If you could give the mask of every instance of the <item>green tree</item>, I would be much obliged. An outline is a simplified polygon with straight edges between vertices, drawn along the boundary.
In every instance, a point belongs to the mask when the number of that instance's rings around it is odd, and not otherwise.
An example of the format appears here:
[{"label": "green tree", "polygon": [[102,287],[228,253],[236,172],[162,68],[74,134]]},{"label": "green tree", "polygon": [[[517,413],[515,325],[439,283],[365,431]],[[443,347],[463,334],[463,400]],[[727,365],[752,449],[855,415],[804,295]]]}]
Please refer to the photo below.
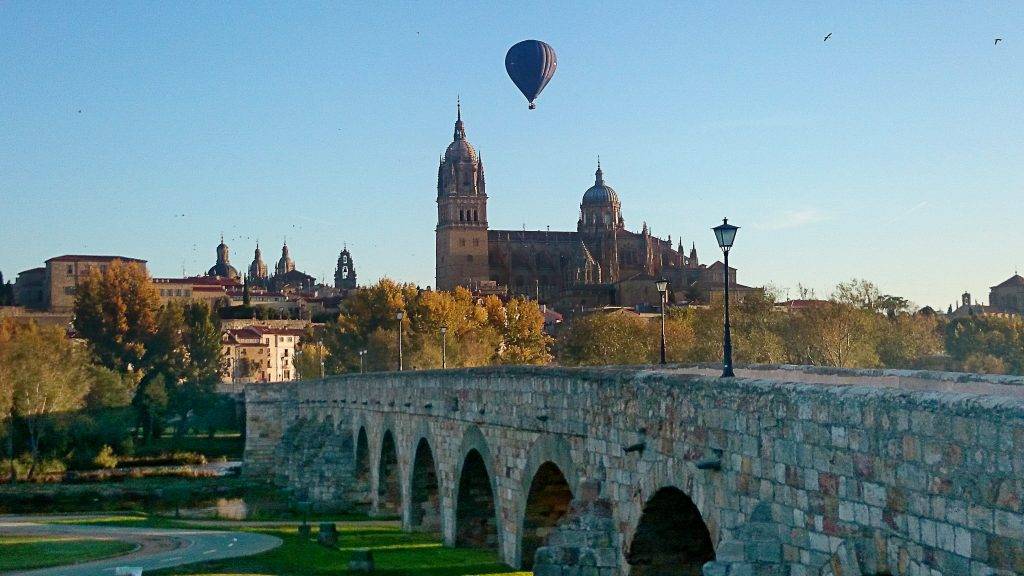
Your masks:
[{"label": "green tree", "polygon": [[912,314],[897,311],[899,308],[886,308],[888,321],[880,323],[877,347],[878,356],[882,365],[886,367],[907,369],[920,368],[926,359],[941,354],[943,350],[943,341],[939,318],[934,315]]},{"label": "green tree", "polygon": [[967,361],[972,358],[970,365],[975,368],[988,366],[990,371],[995,364],[986,357],[996,358],[1002,365],[1002,370],[1015,374],[1024,374],[1024,323],[1021,319],[988,315],[976,315],[951,321],[946,327],[945,342],[947,353],[967,369]]},{"label": "green tree", "polygon": [[5,283],[2,272],[0,272],[0,306],[11,306],[15,305],[13,284],[9,281]]},{"label": "green tree", "polygon": [[81,348],[67,338],[63,330],[57,327],[49,327],[23,331],[5,345],[3,362],[9,365],[13,383],[13,414],[24,424],[31,461],[28,475],[33,478],[40,454],[40,449],[49,419],[58,414],[81,408],[90,387],[90,377],[88,357]]},{"label": "green tree", "polygon": [[300,349],[296,352],[293,363],[300,379],[312,379],[319,378],[321,374],[322,366],[325,366],[327,357],[326,348],[321,342],[316,342],[305,340]]},{"label": "green tree", "polygon": [[648,363],[655,352],[650,335],[650,321],[628,312],[597,312],[575,317],[559,336],[557,349],[560,363],[567,365],[624,365]]}]

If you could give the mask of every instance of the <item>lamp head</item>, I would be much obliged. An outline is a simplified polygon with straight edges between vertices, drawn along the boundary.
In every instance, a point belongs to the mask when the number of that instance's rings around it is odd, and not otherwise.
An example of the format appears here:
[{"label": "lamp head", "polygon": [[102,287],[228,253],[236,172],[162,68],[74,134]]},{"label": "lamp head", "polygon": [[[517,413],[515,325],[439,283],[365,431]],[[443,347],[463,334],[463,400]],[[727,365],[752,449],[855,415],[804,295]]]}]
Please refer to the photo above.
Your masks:
[{"label": "lamp head", "polygon": [[732,247],[737,231],[739,227],[729,224],[727,218],[723,218],[723,223],[720,225],[713,228],[718,244],[723,251],[726,252]]}]

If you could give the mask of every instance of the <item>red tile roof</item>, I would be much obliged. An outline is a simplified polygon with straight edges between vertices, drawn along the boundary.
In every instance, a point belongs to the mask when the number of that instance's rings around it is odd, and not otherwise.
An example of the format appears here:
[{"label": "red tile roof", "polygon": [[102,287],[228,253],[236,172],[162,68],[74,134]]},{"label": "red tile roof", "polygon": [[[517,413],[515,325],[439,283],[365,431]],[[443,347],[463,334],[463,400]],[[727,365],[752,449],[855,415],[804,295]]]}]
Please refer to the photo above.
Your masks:
[{"label": "red tile roof", "polygon": [[119,260],[129,262],[136,262],[145,264],[148,261],[128,257],[118,256],[96,255],[61,255],[46,260],[47,263],[55,261],[103,261],[107,262],[115,260]]}]

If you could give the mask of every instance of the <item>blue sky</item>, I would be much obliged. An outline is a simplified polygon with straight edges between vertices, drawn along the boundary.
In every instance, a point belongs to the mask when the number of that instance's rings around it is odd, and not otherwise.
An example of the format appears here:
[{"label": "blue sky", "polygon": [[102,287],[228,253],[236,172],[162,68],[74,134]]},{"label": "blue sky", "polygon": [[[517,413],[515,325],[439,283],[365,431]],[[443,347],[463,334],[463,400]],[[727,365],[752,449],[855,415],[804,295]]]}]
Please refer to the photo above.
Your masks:
[{"label": "blue sky", "polygon": [[[276,259],[284,236],[300,269],[319,277],[331,274],[342,244],[351,248],[361,283],[387,276],[433,285],[436,160],[451,139],[456,94],[461,94],[469,139],[482,152],[487,174],[492,228],[572,229],[600,153],[607,182],[619,191],[627,226],[638,230],[645,219],[656,233],[695,243],[705,262],[717,255],[711,228],[725,215],[741,227],[733,257],[743,283],[775,285],[795,297],[798,283],[823,292],[840,280],[863,277],[921,304],[945,306],[967,288],[980,297],[1024,264],[1023,188],[1024,11],[1015,3],[525,3],[431,3],[151,2],[7,2],[0,3],[0,268],[8,277],[61,253],[112,253],[148,259],[154,275],[196,274],[211,266],[223,230],[238,268],[248,265],[258,236],[268,262]],[[559,70],[531,113],[504,71],[506,48],[527,37],[545,40],[558,51]]]}]

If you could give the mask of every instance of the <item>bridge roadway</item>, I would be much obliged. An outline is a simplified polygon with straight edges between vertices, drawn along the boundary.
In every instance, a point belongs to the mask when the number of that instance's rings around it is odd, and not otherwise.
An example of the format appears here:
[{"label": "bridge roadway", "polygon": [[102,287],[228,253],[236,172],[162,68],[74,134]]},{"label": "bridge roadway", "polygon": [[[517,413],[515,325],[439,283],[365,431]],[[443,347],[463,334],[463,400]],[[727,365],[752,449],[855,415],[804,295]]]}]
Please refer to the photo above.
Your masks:
[{"label": "bridge roadway", "polygon": [[439,531],[448,545],[494,548],[508,564],[548,576],[754,575],[823,576],[1024,574],[1024,378],[881,370],[844,370],[783,366],[757,366],[738,370],[736,379],[720,379],[714,366],[588,368],[514,367],[354,375],[323,380],[248,386],[246,393],[247,434],[244,473],[272,477],[323,507],[364,507],[375,513],[400,513],[405,529]]}]

